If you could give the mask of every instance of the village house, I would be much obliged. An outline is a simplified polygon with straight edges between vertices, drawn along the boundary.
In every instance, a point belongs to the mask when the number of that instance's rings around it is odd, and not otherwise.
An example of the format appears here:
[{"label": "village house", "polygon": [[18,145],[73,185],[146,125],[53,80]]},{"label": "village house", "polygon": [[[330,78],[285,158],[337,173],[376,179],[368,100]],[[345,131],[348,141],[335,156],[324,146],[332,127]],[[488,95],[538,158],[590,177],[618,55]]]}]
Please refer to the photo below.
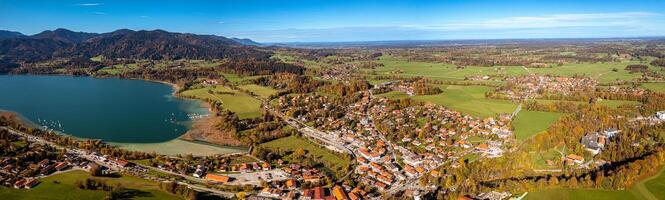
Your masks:
[{"label": "village house", "polygon": [[213,182],[220,183],[227,183],[231,181],[231,177],[227,176],[211,174],[207,174],[205,177],[205,179]]},{"label": "village house", "polygon": [[570,165],[578,164],[582,164],[584,162],[584,158],[580,156],[573,154],[569,154],[569,155],[563,158],[565,162],[569,164]]}]

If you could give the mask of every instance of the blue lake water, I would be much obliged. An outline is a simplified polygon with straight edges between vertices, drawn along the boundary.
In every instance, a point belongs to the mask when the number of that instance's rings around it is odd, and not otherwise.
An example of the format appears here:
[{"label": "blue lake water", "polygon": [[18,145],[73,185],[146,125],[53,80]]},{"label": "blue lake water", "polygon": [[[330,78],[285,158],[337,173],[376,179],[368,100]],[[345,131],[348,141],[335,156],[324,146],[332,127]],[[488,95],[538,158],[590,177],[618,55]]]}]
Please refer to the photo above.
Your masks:
[{"label": "blue lake water", "polygon": [[22,75],[0,75],[0,109],[17,112],[23,117],[40,126],[44,126],[76,137],[98,139],[110,142],[137,143],[151,143],[168,141],[178,137],[187,131],[191,123],[191,116],[207,114],[207,110],[201,106],[200,101],[178,98],[171,95],[174,90],[170,85],[147,81],[110,78],[101,79],[89,77]]}]

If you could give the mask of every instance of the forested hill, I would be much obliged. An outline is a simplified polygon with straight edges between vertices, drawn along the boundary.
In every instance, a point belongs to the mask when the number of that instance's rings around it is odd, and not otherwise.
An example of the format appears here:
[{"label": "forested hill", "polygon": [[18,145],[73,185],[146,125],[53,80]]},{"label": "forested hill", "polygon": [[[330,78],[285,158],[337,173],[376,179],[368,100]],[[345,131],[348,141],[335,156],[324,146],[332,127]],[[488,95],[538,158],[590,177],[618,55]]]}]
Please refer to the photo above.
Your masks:
[{"label": "forested hill", "polygon": [[65,29],[57,29],[53,31],[47,31],[31,36],[25,36],[15,32],[3,31],[7,37],[0,37],[0,59],[16,63],[34,62],[58,58],[83,57],[91,57],[102,55],[108,58],[155,59],[214,59],[229,58],[234,59],[243,58],[262,59],[270,57],[269,53],[258,50],[253,47],[243,45],[233,40],[224,37],[212,35],[201,35],[169,32],[161,30],[145,31],[137,31],[122,29],[112,32],[99,34],[95,33],[76,32]]}]

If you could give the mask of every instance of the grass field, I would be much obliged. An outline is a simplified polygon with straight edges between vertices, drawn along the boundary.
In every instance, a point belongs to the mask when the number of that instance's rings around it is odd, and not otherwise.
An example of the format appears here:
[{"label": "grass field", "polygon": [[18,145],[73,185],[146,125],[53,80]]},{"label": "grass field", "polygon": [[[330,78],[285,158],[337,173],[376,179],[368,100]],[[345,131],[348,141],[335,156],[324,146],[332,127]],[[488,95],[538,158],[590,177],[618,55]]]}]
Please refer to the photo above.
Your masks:
[{"label": "grass field", "polygon": [[[0,199],[23,200],[43,199],[48,200],[56,200],[66,199],[77,200],[100,199],[104,199],[106,192],[99,190],[95,191],[91,190],[82,190],[75,187],[74,184],[76,180],[84,180],[90,177],[89,172],[79,171],[72,171],[40,179],[40,183],[35,188],[28,190],[23,189],[19,190],[12,188],[0,187]],[[164,192],[159,189],[156,182],[152,182],[147,180],[131,177],[124,176],[120,178],[99,178],[107,181],[107,184],[111,185],[120,184],[134,194],[132,199],[182,199],[178,197]]]},{"label": "grass field", "polygon": [[250,91],[259,96],[266,99],[270,96],[278,93],[279,91],[275,89],[269,87],[257,85],[255,84],[250,84],[246,85],[242,85],[237,87]]},{"label": "grass field", "polygon": [[547,200],[551,199],[564,200],[570,199],[572,200],[576,199],[621,200],[642,199],[655,200],[665,200],[665,172],[665,167],[661,167],[659,173],[655,176],[648,178],[637,183],[631,188],[624,190],[606,190],[584,189],[548,189],[539,191],[531,192],[526,196],[526,199],[536,199],[540,200],[542,199]]},{"label": "grass field", "polygon": [[510,101],[505,100],[489,99],[485,98],[484,94],[492,89],[490,87],[480,86],[459,86],[451,85],[442,87],[443,92],[441,94],[433,95],[415,96],[414,99],[445,106],[451,109],[470,115],[481,117],[490,117],[500,113],[512,113],[516,108],[518,106]]},{"label": "grass field", "polygon": [[[630,80],[641,77],[642,73],[631,73],[623,68],[630,64],[640,64],[636,61],[626,61],[622,62],[596,63],[575,63],[567,64],[550,68],[530,68],[530,71],[537,74],[548,75],[556,75],[565,76],[582,75],[591,77],[602,83],[611,82],[618,80]],[[614,69],[618,70],[615,72],[612,70]]]},{"label": "grass field", "polygon": [[248,80],[252,80],[260,77],[262,76],[240,76],[236,74],[224,73],[221,74],[229,81],[236,84]]},{"label": "grass field", "polygon": [[656,92],[665,93],[665,83],[643,83],[640,87]]},{"label": "grass field", "polygon": [[[640,103],[636,101],[616,100],[600,100],[602,101],[597,101],[598,104],[607,106],[613,108],[615,108],[621,105],[627,104],[632,105],[639,105]],[[558,102],[558,100],[544,100],[538,99],[540,100],[535,100],[539,103],[546,104],[552,104],[556,102]],[[560,101],[563,102],[569,102],[579,104],[584,104],[589,102],[575,101]]]},{"label": "grass field", "polygon": [[175,139],[170,141],[159,143],[111,143],[112,145],[116,145],[121,148],[133,151],[154,152],[159,154],[170,155],[184,155],[191,154],[197,156],[207,156],[221,154],[229,154],[233,153],[246,152],[247,149],[236,147],[226,147],[216,146],[187,141],[180,139]]},{"label": "grass field", "polygon": [[579,199],[590,200],[608,200],[613,199],[620,200],[641,199],[636,197],[633,193],[625,190],[621,191],[600,190],[586,189],[547,189],[542,191],[531,192],[524,198],[527,200],[575,200]]},{"label": "grass field", "polygon": [[121,64],[114,65],[112,66],[107,66],[97,71],[99,72],[105,72],[109,74],[114,75],[131,71],[137,69],[137,65],[136,63],[133,63],[129,64],[125,64],[127,65]]},{"label": "grass field", "polygon": [[450,64],[423,62],[410,61],[390,56],[382,56],[377,62],[384,64],[384,67],[380,67],[374,70],[379,75],[392,75],[390,74],[406,77],[416,77],[418,76],[441,80],[464,80],[464,78],[468,76],[485,75],[498,75],[502,74],[511,75],[524,75],[529,73],[520,67],[515,66],[503,67],[486,67],[468,66],[458,70],[455,65]]},{"label": "grass field", "polygon": [[[665,166],[660,168],[661,169],[657,175],[646,180],[641,183],[642,184],[638,183],[637,187],[639,187],[643,186],[655,197],[661,199],[665,199]],[[642,188],[637,188],[640,189]]]},{"label": "grass field", "polygon": [[[623,69],[630,64],[638,64],[638,61],[608,62],[610,63],[571,63],[560,66],[541,68],[529,68],[529,72],[520,66],[495,66],[491,67],[475,66],[467,66],[462,69],[457,69],[456,66],[449,64],[425,62],[410,61],[400,58],[389,56],[383,56],[377,61],[385,66],[373,70],[379,75],[396,75],[406,77],[414,77],[419,76],[442,80],[462,80],[466,77],[471,76],[486,75],[495,76],[499,75],[512,76],[526,75],[532,73],[546,75],[552,75],[567,76],[580,75],[589,76],[603,83],[612,82],[619,80],[630,80],[641,77],[641,73],[631,73]],[[616,72],[612,71],[616,68]]]},{"label": "grass field", "polygon": [[556,161],[560,159],[561,158],[561,154],[554,149],[549,149],[551,150],[540,152],[530,152],[529,154],[531,158],[534,170],[539,170],[556,169],[560,169],[561,165],[555,165],[551,166],[547,164],[547,160]]},{"label": "grass field", "polygon": [[547,112],[531,111],[523,110],[513,119],[514,133],[517,139],[523,140],[541,132],[545,130],[561,116],[564,114],[562,113]]},{"label": "grass field", "polygon": [[390,92],[379,94],[375,96],[387,98],[392,100],[396,100],[406,98],[410,96],[405,93],[400,91],[390,91]]},{"label": "grass field", "polygon": [[[294,151],[300,148],[305,149],[309,154],[333,164],[332,168],[341,168],[345,167],[349,165],[349,161],[341,156],[335,154],[324,148],[310,142],[305,139],[294,136],[289,136],[261,144],[261,146],[269,148],[274,150],[279,149],[285,150]],[[290,160],[284,159],[288,162]]]},{"label": "grass field", "polygon": [[[261,113],[260,107],[261,103],[260,101],[244,93],[222,86],[210,86],[212,87],[207,87],[185,91],[181,93],[182,96],[190,98],[203,99],[208,99],[216,101],[221,102],[224,108],[236,113],[238,117],[242,119],[260,117]],[[210,90],[213,93],[209,93]]]}]

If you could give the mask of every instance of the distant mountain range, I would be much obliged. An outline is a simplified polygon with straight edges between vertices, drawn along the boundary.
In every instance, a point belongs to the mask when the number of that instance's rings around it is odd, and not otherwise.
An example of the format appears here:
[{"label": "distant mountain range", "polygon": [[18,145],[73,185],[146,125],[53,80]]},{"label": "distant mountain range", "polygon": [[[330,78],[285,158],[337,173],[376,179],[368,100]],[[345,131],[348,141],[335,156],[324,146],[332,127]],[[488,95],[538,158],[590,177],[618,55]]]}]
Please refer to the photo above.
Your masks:
[{"label": "distant mountain range", "polygon": [[225,37],[213,35],[200,35],[185,33],[177,33],[160,30],[144,31],[146,30],[137,31],[126,29],[122,29],[106,33],[96,33],[76,32],[65,29],[48,30],[31,36],[11,31],[0,31],[0,63],[10,63],[33,62],[57,58],[80,57],[92,57],[100,55],[110,58],[157,59],[207,59],[240,58],[262,59],[270,57],[270,54],[253,47],[261,45],[249,39],[230,39]]},{"label": "distant mountain range", "polygon": [[255,46],[267,46],[267,45],[259,43],[247,38],[241,38],[243,39],[237,38],[229,38],[232,40],[239,43],[244,45]]}]

